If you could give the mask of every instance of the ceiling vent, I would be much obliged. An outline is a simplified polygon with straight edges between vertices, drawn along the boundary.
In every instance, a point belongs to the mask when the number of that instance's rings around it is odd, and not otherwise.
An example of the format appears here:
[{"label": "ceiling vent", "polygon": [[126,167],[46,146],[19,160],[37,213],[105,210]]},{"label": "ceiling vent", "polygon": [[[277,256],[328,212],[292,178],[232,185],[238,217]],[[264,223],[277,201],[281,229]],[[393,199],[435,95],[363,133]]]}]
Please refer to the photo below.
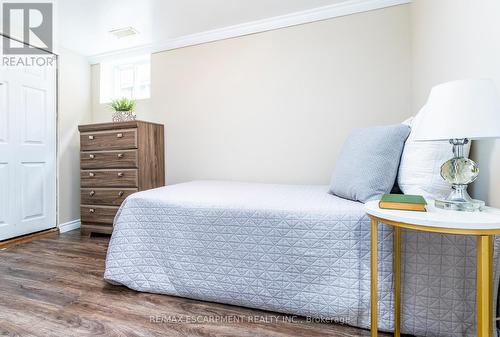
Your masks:
[{"label": "ceiling vent", "polygon": [[135,29],[131,27],[124,27],[126,28],[115,29],[117,30],[112,30],[108,33],[110,33],[118,39],[119,39],[139,34],[139,32]]}]

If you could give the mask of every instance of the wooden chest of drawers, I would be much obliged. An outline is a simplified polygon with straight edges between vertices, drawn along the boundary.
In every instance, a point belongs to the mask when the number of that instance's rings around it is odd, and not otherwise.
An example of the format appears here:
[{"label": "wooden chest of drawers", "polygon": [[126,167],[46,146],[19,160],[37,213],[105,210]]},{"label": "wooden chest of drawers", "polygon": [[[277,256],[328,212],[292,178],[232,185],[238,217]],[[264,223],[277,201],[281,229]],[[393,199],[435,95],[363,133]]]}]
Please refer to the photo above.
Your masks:
[{"label": "wooden chest of drawers", "polygon": [[79,126],[81,150],[80,154],[81,208],[81,230],[83,234],[98,233],[111,234],[114,218],[119,207],[126,197],[138,191],[164,186],[165,182],[164,155],[164,129],[163,125],[140,121],[97,124]]}]

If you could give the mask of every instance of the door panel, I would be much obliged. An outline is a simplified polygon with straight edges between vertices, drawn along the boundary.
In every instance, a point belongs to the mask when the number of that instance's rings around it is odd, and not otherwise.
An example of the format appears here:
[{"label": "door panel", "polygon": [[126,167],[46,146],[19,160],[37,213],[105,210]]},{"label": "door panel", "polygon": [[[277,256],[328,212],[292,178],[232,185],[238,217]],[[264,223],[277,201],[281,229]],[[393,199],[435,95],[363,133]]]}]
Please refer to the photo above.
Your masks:
[{"label": "door panel", "polygon": [[8,93],[9,83],[5,81],[4,83],[0,77],[0,143],[7,143],[7,134],[9,123],[9,97]]},{"label": "door panel", "polygon": [[23,103],[22,111],[23,109],[24,143],[36,143],[40,144],[44,143],[45,137],[47,114],[46,94],[45,89],[31,88],[32,87],[23,86]]},{"label": "door panel", "polygon": [[8,163],[0,163],[0,186],[3,186],[0,189],[0,231],[2,226],[8,223],[7,217],[8,203],[8,175],[9,177],[8,168]]},{"label": "door panel", "polygon": [[10,83],[4,74],[5,73],[0,67],[0,232],[11,223],[12,213],[10,210],[10,204],[12,195],[10,191],[10,179],[11,175],[10,170],[9,160],[12,156],[12,150],[9,145],[10,139],[9,134],[9,130],[11,126],[10,97],[9,93]]},{"label": "door panel", "polygon": [[0,228],[0,241],[42,230],[56,227],[56,71],[55,67],[0,67]]},{"label": "door panel", "polygon": [[22,163],[22,192],[21,196],[22,214],[22,221],[42,217],[44,216],[44,180],[45,175],[44,168],[44,163]]}]

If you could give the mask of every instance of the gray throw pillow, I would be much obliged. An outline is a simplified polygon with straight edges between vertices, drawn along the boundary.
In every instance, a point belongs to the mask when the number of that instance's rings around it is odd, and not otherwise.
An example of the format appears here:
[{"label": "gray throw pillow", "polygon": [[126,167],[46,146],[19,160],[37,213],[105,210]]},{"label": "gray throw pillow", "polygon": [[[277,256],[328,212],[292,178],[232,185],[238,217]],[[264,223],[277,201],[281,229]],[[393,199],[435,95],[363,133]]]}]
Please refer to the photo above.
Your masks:
[{"label": "gray throw pillow", "polygon": [[351,200],[365,202],[379,198],[384,194],[390,192],[394,185],[405,141],[410,134],[410,127],[403,124],[375,127],[354,130],[345,141],[332,176],[329,192],[340,197]]}]

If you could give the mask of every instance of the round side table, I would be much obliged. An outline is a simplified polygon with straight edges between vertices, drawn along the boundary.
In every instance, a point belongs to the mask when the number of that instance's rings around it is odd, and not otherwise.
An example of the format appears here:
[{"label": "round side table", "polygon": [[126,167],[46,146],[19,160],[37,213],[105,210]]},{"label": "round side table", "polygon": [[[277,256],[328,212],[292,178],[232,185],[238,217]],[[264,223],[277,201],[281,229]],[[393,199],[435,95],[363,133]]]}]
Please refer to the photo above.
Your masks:
[{"label": "round side table", "polygon": [[438,209],[429,203],[427,207],[427,212],[401,211],[397,210],[379,209],[378,200],[365,203],[365,210],[371,220],[371,336],[376,337],[378,328],[377,306],[378,296],[377,291],[378,255],[378,224],[380,223],[394,227],[394,280],[395,303],[394,336],[400,336],[401,312],[401,228],[435,233],[465,235],[473,235],[477,237],[477,281],[476,285],[477,295],[477,337],[493,337],[493,235],[500,234],[500,209],[488,208],[481,212],[462,212]]}]

